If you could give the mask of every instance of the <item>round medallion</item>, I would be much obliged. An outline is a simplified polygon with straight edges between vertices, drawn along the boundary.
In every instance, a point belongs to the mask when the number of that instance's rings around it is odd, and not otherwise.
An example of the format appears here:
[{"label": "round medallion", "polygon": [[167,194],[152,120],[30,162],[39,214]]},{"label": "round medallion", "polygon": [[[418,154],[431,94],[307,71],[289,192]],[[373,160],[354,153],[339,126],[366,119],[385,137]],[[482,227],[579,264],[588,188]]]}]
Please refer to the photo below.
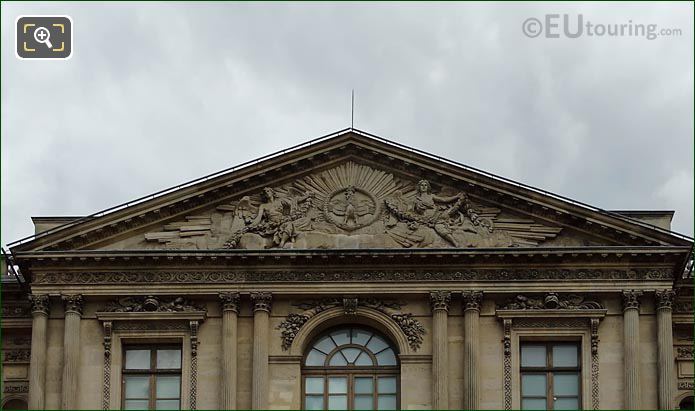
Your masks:
[{"label": "round medallion", "polygon": [[379,204],[376,198],[369,192],[363,189],[351,186],[338,189],[332,192],[325,203],[323,208],[323,212],[326,220],[347,231],[352,231],[370,225],[375,221],[379,214]]}]

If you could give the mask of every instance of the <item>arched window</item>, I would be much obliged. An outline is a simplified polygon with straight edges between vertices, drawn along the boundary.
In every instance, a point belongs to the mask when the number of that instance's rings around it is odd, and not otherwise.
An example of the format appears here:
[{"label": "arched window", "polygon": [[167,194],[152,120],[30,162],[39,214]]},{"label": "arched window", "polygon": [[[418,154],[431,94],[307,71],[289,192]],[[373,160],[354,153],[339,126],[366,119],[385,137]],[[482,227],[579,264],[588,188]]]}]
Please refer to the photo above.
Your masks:
[{"label": "arched window", "polygon": [[362,326],[349,326],[331,330],[319,336],[305,353],[302,371],[303,377],[303,410],[327,410],[338,409],[361,410],[386,410],[399,409],[399,371],[396,348],[389,340],[375,331]]}]

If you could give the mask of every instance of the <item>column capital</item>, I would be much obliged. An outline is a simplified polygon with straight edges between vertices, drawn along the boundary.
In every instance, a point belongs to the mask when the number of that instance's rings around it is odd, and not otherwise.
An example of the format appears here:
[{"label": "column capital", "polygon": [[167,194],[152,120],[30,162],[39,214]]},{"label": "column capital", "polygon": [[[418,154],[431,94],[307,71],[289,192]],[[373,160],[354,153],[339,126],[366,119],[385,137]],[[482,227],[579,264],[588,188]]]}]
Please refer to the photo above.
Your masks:
[{"label": "column capital", "polygon": [[233,292],[227,292],[223,293],[219,293],[218,297],[219,297],[221,307],[223,312],[226,311],[232,311],[238,313],[239,311],[239,302],[240,298],[239,293]]},{"label": "column capital", "polygon": [[673,302],[675,298],[675,291],[672,289],[663,289],[655,291],[655,295],[657,304],[657,309],[666,309],[671,310]]},{"label": "column capital", "polygon": [[71,294],[69,295],[62,295],[61,297],[64,303],[65,307],[65,313],[71,313],[69,312],[75,313],[81,316],[83,312],[83,308],[84,304],[83,296],[80,294]]},{"label": "column capital", "polygon": [[464,311],[473,310],[480,311],[483,295],[483,291],[462,291],[463,303],[463,307]]},{"label": "column capital", "polygon": [[451,292],[438,290],[439,291],[434,291],[430,292],[430,301],[433,311],[442,310],[448,311],[451,298]]},{"label": "column capital", "polygon": [[639,309],[640,305],[639,298],[643,293],[642,291],[634,290],[625,290],[622,292],[623,302],[623,311],[630,309]]},{"label": "column capital", "polygon": [[263,311],[270,312],[271,308],[272,298],[272,294],[269,292],[252,292],[250,295],[252,303],[252,307],[253,311]]},{"label": "column capital", "polygon": [[28,297],[31,304],[31,314],[41,314],[48,315],[50,307],[49,306],[49,296],[46,294],[30,294]]}]

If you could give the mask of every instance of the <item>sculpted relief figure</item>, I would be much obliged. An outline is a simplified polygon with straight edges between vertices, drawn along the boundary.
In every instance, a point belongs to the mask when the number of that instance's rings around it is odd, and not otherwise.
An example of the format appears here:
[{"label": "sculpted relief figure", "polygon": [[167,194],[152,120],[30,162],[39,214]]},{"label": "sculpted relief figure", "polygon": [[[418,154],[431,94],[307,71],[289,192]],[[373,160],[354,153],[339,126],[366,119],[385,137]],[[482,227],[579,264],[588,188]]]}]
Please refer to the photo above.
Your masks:
[{"label": "sculpted relief figure", "polygon": [[267,187],[231,203],[219,205],[209,214],[187,216],[185,221],[175,221],[165,225],[162,231],[145,233],[145,241],[168,248],[197,248],[201,249],[238,248],[248,249],[291,248],[317,249],[340,248],[506,247],[521,246],[534,246],[557,235],[561,229],[544,225],[533,220],[505,213],[501,209],[476,203],[465,193],[449,189],[433,190],[430,181],[423,179],[416,183],[366,165],[347,162],[332,168],[318,172],[275,187]]},{"label": "sculpted relief figure", "polygon": [[454,235],[454,230],[458,228],[462,230],[474,233],[479,232],[465,223],[467,217],[471,224],[482,228],[484,232],[492,232],[492,222],[488,219],[479,217],[470,205],[465,194],[461,193],[451,196],[442,196],[433,194],[428,180],[420,180],[417,185],[416,193],[413,199],[409,202],[398,195],[393,198],[385,200],[386,208],[389,212],[391,218],[385,226],[395,228],[398,221],[407,222],[407,231],[395,229],[390,232],[398,242],[405,246],[412,246],[425,240],[425,236],[418,234],[422,226],[431,228],[443,239],[455,247],[460,247],[459,242]]}]

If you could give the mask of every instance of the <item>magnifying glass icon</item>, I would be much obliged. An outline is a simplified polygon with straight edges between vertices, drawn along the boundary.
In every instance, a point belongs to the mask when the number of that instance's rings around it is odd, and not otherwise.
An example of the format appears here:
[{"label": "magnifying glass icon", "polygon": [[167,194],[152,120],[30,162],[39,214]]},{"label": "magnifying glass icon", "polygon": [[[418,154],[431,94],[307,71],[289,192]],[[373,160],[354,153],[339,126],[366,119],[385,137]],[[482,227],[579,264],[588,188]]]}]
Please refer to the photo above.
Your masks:
[{"label": "magnifying glass icon", "polygon": [[39,43],[41,43],[46,44],[49,49],[52,49],[52,44],[50,41],[50,31],[44,27],[38,27],[34,32],[34,39]]}]

